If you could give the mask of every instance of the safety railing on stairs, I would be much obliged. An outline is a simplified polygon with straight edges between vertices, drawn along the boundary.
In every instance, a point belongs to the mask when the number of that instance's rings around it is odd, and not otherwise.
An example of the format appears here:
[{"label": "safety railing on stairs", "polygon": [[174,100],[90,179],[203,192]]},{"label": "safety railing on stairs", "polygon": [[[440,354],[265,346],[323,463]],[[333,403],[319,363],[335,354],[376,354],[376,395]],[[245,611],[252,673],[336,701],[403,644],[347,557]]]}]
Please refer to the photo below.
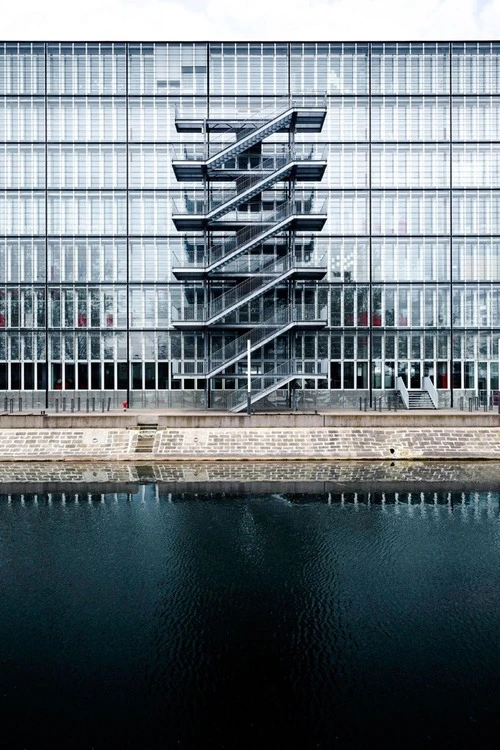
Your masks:
[{"label": "safety railing on stairs", "polygon": [[[272,105],[264,107],[260,111],[250,114],[248,118],[240,119],[236,124],[232,131],[236,138],[236,142],[254,133],[295,108],[324,108],[326,105],[326,95],[321,103],[307,106],[300,99],[296,99],[285,97],[279,100]],[[210,136],[210,144],[212,147],[217,144],[221,145],[227,142],[228,132],[224,131]],[[225,150],[221,147],[220,151]]]},{"label": "safety railing on stairs", "polygon": [[[314,162],[327,160],[328,146],[321,144],[313,145],[297,144],[293,150],[289,148],[288,143],[281,146],[274,146],[275,150],[271,153],[244,153],[229,157],[211,173],[214,178],[227,172],[243,171],[247,173],[253,171],[267,171],[277,169],[282,159],[288,156],[289,160],[304,162]],[[202,144],[194,143],[186,143],[181,146],[172,146],[170,151],[172,162],[205,162],[206,147]]]},{"label": "safety railing on stairs", "polygon": [[[286,99],[281,105],[263,110],[259,113],[252,114],[248,119],[241,119],[217,133],[211,131],[209,141],[206,145],[206,159],[211,161],[214,167],[223,161],[232,154],[235,155],[241,152],[279,130],[292,119],[293,111],[298,109],[307,110],[321,110],[326,109],[326,96],[321,100],[309,105],[300,100]],[[235,140],[228,142],[230,135],[234,136]]]},{"label": "safety railing on stairs", "polygon": [[435,387],[433,382],[430,377],[426,376],[423,379],[423,388],[428,394],[433,404],[434,408],[438,409],[439,399],[437,390]]},{"label": "safety railing on stairs", "polygon": [[237,231],[233,236],[224,238],[221,240],[214,240],[209,252],[209,266],[219,262],[224,258],[234,258],[237,252],[245,252],[257,245],[264,238],[268,238],[272,235],[273,227],[289,217],[294,213],[296,206],[295,201],[286,201],[273,210],[262,212],[259,224],[251,224]]},{"label": "safety railing on stairs", "polygon": [[406,409],[409,409],[409,396],[407,388],[402,377],[398,376],[396,383],[396,387],[401,396],[403,402]]},{"label": "safety railing on stairs", "polygon": [[[273,257],[263,263],[259,270],[259,274],[245,279],[213,299],[203,310],[193,307],[186,308],[183,320],[186,322],[192,319],[186,316],[191,312],[196,314],[196,320],[210,324],[223,317],[275,285],[289,276],[292,271],[299,267],[295,253],[288,253],[287,255],[276,258]],[[300,267],[308,267],[301,264]],[[199,318],[200,313],[204,316]]]},{"label": "safety railing on stairs", "polygon": [[[185,209],[174,202],[174,214],[179,215],[184,214],[202,216],[215,220],[241,203],[250,201],[255,195],[283,179],[299,160],[294,154],[289,153],[280,157],[273,157],[263,160],[262,170],[255,171],[239,176],[234,180],[235,190],[223,189],[210,192],[208,199],[205,201],[196,195],[185,194]],[[303,163],[308,164],[321,161],[321,159],[304,159]]]},{"label": "safety railing on stairs", "polygon": [[[304,363],[295,359],[291,359],[277,366],[274,370],[262,373],[252,378],[250,382],[251,403],[254,403],[261,398],[277,389],[286,382],[296,377],[323,377],[326,373],[326,361],[321,363],[319,369],[315,366],[315,363]],[[232,392],[228,397],[227,402],[228,408],[233,411],[243,407],[247,402],[248,390],[248,386]]]},{"label": "safety railing on stairs", "polygon": [[[268,240],[283,230],[287,219],[303,214],[301,202],[293,201],[287,201],[279,205],[277,209],[258,213],[259,221],[255,221],[255,213],[250,213],[253,223],[241,228],[233,235],[214,240],[209,251],[207,261],[188,250],[172,254],[172,268],[202,268],[207,272],[213,271],[235,259],[240,255],[247,253],[264,241]],[[326,200],[317,208],[311,206],[310,215],[326,216]],[[241,212],[240,217],[249,217],[248,213]]]},{"label": "safety railing on stairs", "polygon": [[[209,377],[223,370],[231,364],[247,355],[248,347],[248,341],[250,341],[250,352],[255,351],[280,335],[294,325],[314,321],[321,321],[322,317],[314,305],[304,305],[290,308],[286,307],[253,328],[249,332],[239,336],[213,352],[203,361],[183,363],[179,360],[173,363],[173,376],[188,375],[203,375]],[[326,319],[326,315],[322,316]]]},{"label": "safety railing on stairs", "polygon": [[[175,104],[174,117],[176,122],[187,120],[196,120],[200,121],[208,120],[225,124],[234,120],[236,128],[242,123],[260,123],[270,119],[277,113],[285,110],[291,106],[296,106],[302,108],[311,108],[326,107],[327,97],[326,91],[324,94],[298,97],[282,96],[274,98],[271,102],[261,103],[253,97],[248,98],[246,104],[248,110],[244,111],[244,102],[234,102],[233,106],[225,101],[223,107],[211,102],[210,112],[191,102]],[[257,104],[255,108],[251,106]]]}]

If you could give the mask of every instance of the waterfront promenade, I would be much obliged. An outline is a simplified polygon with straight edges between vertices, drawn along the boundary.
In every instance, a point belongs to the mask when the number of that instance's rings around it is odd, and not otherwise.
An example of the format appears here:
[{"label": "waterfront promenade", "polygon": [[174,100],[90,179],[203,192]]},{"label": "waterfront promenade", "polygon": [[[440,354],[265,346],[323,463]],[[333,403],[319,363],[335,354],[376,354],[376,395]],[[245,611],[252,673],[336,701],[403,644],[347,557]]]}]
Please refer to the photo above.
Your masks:
[{"label": "waterfront promenade", "polygon": [[259,412],[251,415],[212,411],[168,410],[135,410],[86,413],[48,412],[0,413],[0,461],[46,461],[69,460],[114,461],[301,460],[405,460],[422,459],[459,460],[500,459],[500,415],[496,412],[444,410],[436,411],[365,412],[350,410],[325,410],[310,412]]}]

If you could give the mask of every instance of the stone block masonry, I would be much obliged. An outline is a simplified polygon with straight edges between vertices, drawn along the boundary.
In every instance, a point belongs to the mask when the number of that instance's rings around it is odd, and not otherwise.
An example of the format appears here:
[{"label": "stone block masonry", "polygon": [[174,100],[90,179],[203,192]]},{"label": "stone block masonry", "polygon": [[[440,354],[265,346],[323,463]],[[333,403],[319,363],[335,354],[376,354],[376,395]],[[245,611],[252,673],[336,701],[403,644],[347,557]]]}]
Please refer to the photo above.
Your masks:
[{"label": "stone block masonry", "polygon": [[114,429],[14,429],[0,430],[0,460],[31,460],[87,459],[94,460],[125,459],[133,454],[134,446],[137,441],[137,431],[131,431],[121,428]]},{"label": "stone block masonry", "polygon": [[156,432],[149,451],[137,452],[139,429],[120,427],[113,428],[51,429],[0,429],[0,461],[90,460],[95,461],[126,460],[140,461],[239,460],[336,460],[340,459],[357,460],[438,459],[442,460],[493,459],[500,460],[500,427],[428,427],[423,424],[419,427],[293,427],[177,428],[161,427]]},{"label": "stone block masonry", "polygon": [[356,428],[286,428],[186,429],[182,430],[166,429],[159,432],[155,449],[158,456],[164,459],[245,459],[249,460],[272,459],[280,460],[293,459],[362,459],[369,460],[392,459],[500,459],[500,430],[488,428],[378,428],[374,427]]}]

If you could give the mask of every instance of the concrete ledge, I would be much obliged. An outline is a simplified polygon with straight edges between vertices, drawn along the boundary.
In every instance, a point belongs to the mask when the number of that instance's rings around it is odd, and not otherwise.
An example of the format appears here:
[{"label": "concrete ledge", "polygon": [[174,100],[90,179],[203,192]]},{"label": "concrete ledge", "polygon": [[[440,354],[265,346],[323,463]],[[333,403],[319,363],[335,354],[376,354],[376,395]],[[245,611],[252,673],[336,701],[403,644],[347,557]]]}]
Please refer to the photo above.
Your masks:
[{"label": "concrete ledge", "polygon": [[39,412],[14,414],[0,412],[0,429],[69,429],[134,428],[151,424],[160,428],[192,429],[205,428],[271,428],[352,427],[482,427],[500,427],[500,414],[493,412],[465,412],[449,410],[411,412],[407,411],[389,412],[331,411],[306,412],[260,413],[250,415],[200,411],[187,412],[173,411],[129,411],[125,412],[85,413],[47,413],[42,416]]}]

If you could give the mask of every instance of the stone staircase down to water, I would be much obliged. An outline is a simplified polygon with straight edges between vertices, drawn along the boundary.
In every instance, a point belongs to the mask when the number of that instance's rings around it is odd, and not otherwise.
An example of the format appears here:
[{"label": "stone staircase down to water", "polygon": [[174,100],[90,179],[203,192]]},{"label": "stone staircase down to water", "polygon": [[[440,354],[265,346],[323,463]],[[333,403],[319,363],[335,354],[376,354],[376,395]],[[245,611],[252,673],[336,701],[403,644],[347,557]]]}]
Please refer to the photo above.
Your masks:
[{"label": "stone staircase down to water", "polygon": [[[433,410],[436,408],[434,405],[428,392],[424,390],[408,390],[409,402],[409,410]],[[399,396],[399,402],[398,406],[401,408],[406,408],[400,394]]]},{"label": "stone staircase down to water", "polygon": [[144,424],[139,426],[139,431],[138,438],[135,450],[135,454],[152,454],[154,446],[155,438],[157,432],[158,426],[157,424]]}]

